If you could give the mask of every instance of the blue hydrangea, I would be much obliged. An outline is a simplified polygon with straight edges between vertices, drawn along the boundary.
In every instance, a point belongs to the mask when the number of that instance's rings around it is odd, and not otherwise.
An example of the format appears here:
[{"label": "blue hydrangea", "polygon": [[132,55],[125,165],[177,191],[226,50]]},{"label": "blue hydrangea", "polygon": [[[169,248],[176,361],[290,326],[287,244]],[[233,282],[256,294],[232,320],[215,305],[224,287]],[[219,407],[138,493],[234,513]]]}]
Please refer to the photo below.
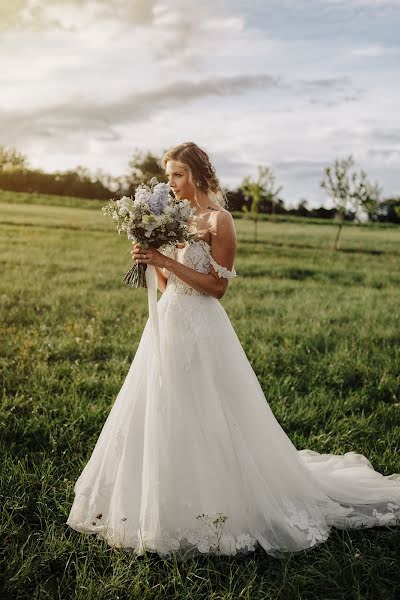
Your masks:
[{"label": "blue hydrangea", "polygon": [[169,193],[170,188],[168,184],[163,183],[159,183],[153,187],[151,196],[148,199],[148,204],[152,212],[158,215],[162,213],[168,201]]}]

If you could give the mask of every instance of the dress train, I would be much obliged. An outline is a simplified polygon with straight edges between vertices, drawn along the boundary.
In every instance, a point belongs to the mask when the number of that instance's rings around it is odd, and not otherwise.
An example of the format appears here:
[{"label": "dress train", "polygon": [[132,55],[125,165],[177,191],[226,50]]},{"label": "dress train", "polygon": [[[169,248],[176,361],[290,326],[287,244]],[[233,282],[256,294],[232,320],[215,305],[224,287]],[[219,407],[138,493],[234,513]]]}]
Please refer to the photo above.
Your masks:
[{"label": "dress train", "polygon": [[[167,286],[156,306],[160,349],[159,360],[155,351],[154,323],[151,316],[145,325],[138,349],[89,459],[75,484],[75,498],[66,524],[76,531],[99,535],[112,545],[140,554],[150,551],[165,556],[194,556],[204,554],[245,555],[260,546],[268,553],[278,557],[287,552],[298,552],[318,545],[326,541],[333,526],[341,529],[400,524],[400,474],[384,476],[373,469],[366,457],[351,451],[343,455],[321,454],[308,449],[297,450],[275,418],[224,308],[217,299],[195,290],[170,273]],[[182,249],[175,249],[175,258],[201,272],[209,272],[211,263],[219,275],[230,279],[237,275],[216,264],[207,242],[199,241]]]}]

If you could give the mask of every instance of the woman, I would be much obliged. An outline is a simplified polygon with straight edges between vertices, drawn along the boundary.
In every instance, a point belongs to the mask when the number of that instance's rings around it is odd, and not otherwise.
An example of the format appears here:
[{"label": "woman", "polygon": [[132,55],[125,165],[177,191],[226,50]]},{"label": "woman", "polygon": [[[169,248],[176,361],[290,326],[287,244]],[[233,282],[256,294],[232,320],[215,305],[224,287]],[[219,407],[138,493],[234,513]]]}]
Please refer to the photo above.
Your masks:
[{"label": "woman", "polygon": [[375,471],[364,456],[351,452],[341,455],[321,455],[310,450],[297,451],[273,415],[254,372],[226,313],[219,301],[225,293],[229,282],[236,276],[234,265],[236,234],[232,216],[224,207],[224,198],[208,155],[194,143],[184,143],[166,152],[162,162],[175,197],[188,199],[196,210],[192,225],[196,232],[195,242],[163,253],[155,249],[144,250],[137,243],[132,252],[133,260],[154,266],[162,295],[157,305],[159,327],[160,361],[156,360],[150,318],[146,324],[135,357],[101,432],[92,454],[75,485],[75,499],[66,523],[77,531],[98,534],[114,546],[130,550],[139,555],[148,550],[162,555],[193,556],[204,553],[232,555],[253,552],[259,545],[270,555],[281,556],[285,552],[297,552],[320,544],[328,538],[331,527],[347,528],[400,523],[400,475],[385,476]]}]

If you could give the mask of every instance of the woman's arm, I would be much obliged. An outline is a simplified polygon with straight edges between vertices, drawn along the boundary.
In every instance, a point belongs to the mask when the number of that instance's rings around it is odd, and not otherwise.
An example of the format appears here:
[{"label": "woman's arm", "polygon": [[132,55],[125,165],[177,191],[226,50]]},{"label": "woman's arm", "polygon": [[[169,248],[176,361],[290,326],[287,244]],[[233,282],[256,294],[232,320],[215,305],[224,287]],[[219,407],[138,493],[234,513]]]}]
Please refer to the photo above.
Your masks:
[{"label": "woman's arm", "polygon": [[[232,271],[236,249],[237,240],[233,217],[229,212],[225,212],[219,211],[215,216],[215,226],[212,233],[212,255],[216,262]],[[201,273],[171,258],[166,258],[166,268],[187,284],[197,290],[208,294],[218,299],[222,299],[228,285],[228,280],[223,277],[220,278],[212,266],[209,274]]]},{"label": "woman's arm", "polygon": [[[154,248],[140,249],[140,244],[134,244],[135,248],[131,253],[134,260],[139,263],[140,262],[164,269],[175,274],[180,279],[198,291],[204,292],[218,299],[222,299],[228,285],[228,280],[222,276],[221,279],[211,264],[209,274],[201,273],[173,259],[166,256]],[[215,215],[213,227],[210,233],[212,237],[211,250],[214,260],[219,264],[229,270],[232,270],[236,249],[237,240],[235,227],[232,215],[227,211],[218,211]],[[163,283],[161,280],[161,287]]]},{"label": "woman's arm", "polygon": [[205,292],[209,295],[218,299],[222,298],[224,292],[220,283],[212,274],[201,273],[173,259],[168,259],[168,269],[191,287],[201,292]]}]

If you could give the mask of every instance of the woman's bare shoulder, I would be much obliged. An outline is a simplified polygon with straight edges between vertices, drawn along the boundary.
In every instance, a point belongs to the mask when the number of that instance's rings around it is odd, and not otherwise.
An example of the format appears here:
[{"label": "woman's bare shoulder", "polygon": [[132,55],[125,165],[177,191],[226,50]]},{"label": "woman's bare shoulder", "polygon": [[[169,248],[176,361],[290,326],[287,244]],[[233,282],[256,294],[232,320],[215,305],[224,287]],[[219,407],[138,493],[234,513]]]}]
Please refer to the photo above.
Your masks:
[{"label": "woman's bare shoulder", "polygon": [[221,209],[214,211],[213,210],[214,216],[214,220],[215,224],[219,224],[223,223],[228,224],[232,224],[233,222],[233,217],[230,211],[226,209],[222,208]]},{"label": "woman's bare shoulder", "polygon": [[236,243],[237,239],[236,229],[234,220],[232,214],[227,210],[220,210],[214,217],[213,221],[213,225],[210,232],[211,233],[211,237],[215,240],[217,237],[225,240],[230,239]]},{"label": "woman's bare shoulder", "polygon": [[211,211],[210,212],[214,214],[220,213],[226,213],[231,214],[229,210],[219,205],[217,206],[213,206]]},{"label": "woman's bare shoulder", "polygon": [[214,228],[217,227],[218,223],[225,222],[229,222],[234,220],[230,211],[222,207],[219,208],[215,210],[212,210],[210,215],[212,224]]}]

